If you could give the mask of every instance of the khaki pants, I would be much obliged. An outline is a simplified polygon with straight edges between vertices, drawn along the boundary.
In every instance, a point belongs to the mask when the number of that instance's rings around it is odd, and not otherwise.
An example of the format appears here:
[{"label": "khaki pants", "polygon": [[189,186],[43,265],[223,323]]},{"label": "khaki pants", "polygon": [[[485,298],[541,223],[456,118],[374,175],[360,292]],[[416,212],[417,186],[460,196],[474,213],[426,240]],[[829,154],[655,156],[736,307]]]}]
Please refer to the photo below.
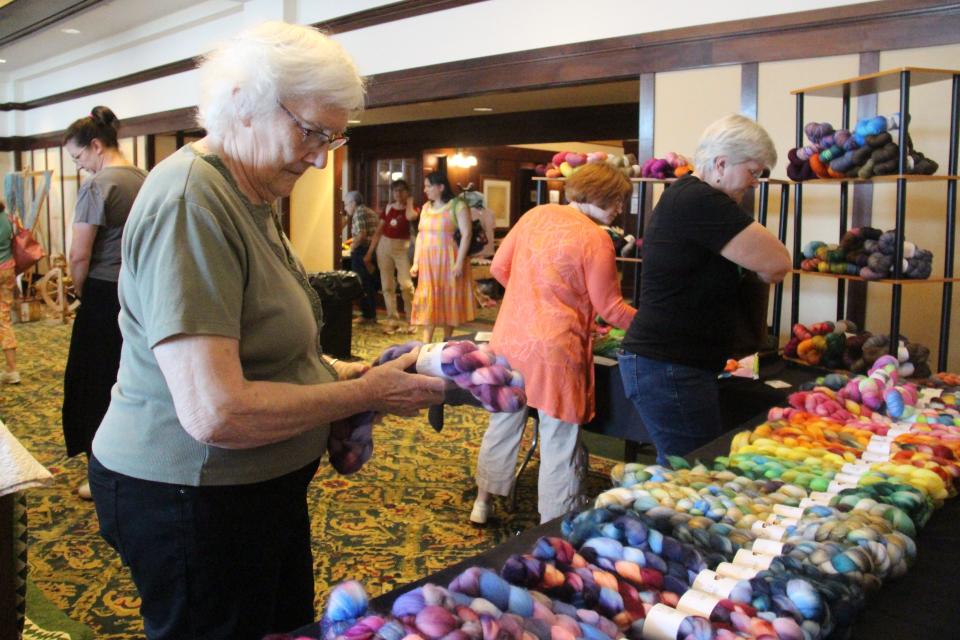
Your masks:
[{"label": "khaki pants", "polygon": [[396,289],[398,277],[400,284],[405,313],[409,319],[414,288],[410,274],[411,263],[408,254],[409,240],[388,238],[384,236],[379,241],[376,250],[377,263],[380,271],[381,285],[388,319],[399,319],[396,301]]},{"label": "khaki pants", "polygon": [[[561,421],[539,410],[540,426],[540,459],[538,485],[538,510],[541,516],[541,522],[546,522],[582,507],[580,493],[588,466],[587,453],[580,440],[580,430],[577,424]],[[492,494],[504,496],[509,495],[514,481],[514,474],[527,410],[514,413],[493,413],[482,442],[477,464],[476,480],[479,488]]]}]

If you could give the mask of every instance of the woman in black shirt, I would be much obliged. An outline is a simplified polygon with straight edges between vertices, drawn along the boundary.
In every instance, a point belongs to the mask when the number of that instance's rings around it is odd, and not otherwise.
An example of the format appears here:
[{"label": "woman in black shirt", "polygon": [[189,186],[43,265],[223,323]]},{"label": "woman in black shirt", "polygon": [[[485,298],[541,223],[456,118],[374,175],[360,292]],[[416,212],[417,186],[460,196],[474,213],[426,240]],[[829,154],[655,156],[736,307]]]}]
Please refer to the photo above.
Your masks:
[{"label": "woman in black shirt", "polygon": [[638,311],[625,337],[620,365],[624,385],[658,450],[658,463],[665,464],[667,455],[684,455],[721,434],[717,377],[732,347],[736,311],[734,301],[743,270],[754,271],[766,283],[781,281],[791,266],[790,254],[781,242],[738,206],[747,190],[755,187],[762,174],[776,164],[777,155],[772,141],[763,127],[740,115],[730,115],[710,125],[701,136],[695,156],[696,171],[672,184],[664,193],[653,212],[643,243],[643,273]]}]

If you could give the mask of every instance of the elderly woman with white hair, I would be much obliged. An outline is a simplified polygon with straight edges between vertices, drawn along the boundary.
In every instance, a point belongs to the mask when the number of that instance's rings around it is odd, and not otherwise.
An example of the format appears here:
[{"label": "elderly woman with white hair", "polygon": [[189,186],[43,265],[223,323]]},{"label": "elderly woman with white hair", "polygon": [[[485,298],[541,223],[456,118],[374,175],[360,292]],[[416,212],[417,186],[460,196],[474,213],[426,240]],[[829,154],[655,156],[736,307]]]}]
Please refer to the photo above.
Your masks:
[{"label": "elderly woman with white hair", "polygon": [[119,319],[124,345],[112,402],[94,440],[89,476],[102,534],[129,567],[140,594],[147,638],[259,638],[269,631],[292,629],[314,620],[314,581],[306,491],[327,446],[331,422],[366,410],[407,415],[442,400],[442,380],[403,372],[415,362],[416,352],[374,369],[325,357],[319,346],[320,303],[280,226],[272,203],[291,192],[298,178],[311,167],[324,168],[329,151],[347,142],[343,132],[349,114],[363,106],[364,82],[342,47],[312,28],[273,22],[250,28],[207,57],[201,66],[202,92],[199,114],[208,136],[179,150],[152,170],[135,202],[123,236]]},{"label": "elderly woman with white hair", "polygon": [[745,117],[733,114],[710,125],[701,136],[695,156],[695,172],[676,181],[666,189],[654,209],[644,235],[642,283],[638,311],[625,336],[619,363],[626,394],[632,400],[656,447],[658,463],[665,464],[669,455],[683,455],[716,438],[722,432],[717,377],[730,353],[733,342],[738,286],[745,270],[754,271],[763,282],[780,282],[791,267],[790,255],[782,243],[739,207],[743,197],[776,162],[777,156],[772,140],[763,128]]}]

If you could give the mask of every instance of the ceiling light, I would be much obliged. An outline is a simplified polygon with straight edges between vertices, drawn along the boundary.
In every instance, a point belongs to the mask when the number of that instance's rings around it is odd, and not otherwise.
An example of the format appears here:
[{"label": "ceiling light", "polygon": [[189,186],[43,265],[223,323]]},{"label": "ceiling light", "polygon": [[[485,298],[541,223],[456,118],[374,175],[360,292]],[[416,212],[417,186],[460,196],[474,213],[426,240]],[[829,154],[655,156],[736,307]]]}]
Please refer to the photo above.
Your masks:
[{"label": "ceiling light", "polygon": [[467,168],[477,166],[478,161],[476,157],[472,155],[464,155],[462,152],[458,151],[455,155],[450,158],[448,162],[450,166],[461,168]]},{"label": "ceiling light", "polygon": [[346,122],[349,124],[360,124],[361,122],[361,120],[353,119],[351,119]]},{"label": "ceiling light", "polygon": [[492,112],[494,108],[488,107],[475,107],[474,106],[473,111],[478,112]]},{"label": "ceiling light", "polygon": [[7,62],[6,59],[0,59],[0,64],[3,64]]},{"label": "ceiling light", "polygon": [[61,32],[72,35],[81,34],[80,30],[73,28],[63,28],[65,29],[61,29]]}]

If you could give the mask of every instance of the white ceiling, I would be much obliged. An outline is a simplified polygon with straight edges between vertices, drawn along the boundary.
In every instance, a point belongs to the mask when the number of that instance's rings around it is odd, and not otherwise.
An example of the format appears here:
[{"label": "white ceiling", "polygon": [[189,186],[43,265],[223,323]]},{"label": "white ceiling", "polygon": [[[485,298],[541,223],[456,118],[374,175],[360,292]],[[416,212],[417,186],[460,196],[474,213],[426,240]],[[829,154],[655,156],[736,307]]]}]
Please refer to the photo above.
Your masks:
[{"label": "white ceiling", "polygon": [[[0,72],[5,73],[14,71],[95,42],[99,39],[110,37],[197,4],[197,0],[105,0],[88,9],[0,48],[0,59],[5,59],[6,63],[0,65]],[[66,34],[61,31],[67,28],[78,29],[80,34]],[[43,0],[13,0],[17,2],[43,2]]]}]

